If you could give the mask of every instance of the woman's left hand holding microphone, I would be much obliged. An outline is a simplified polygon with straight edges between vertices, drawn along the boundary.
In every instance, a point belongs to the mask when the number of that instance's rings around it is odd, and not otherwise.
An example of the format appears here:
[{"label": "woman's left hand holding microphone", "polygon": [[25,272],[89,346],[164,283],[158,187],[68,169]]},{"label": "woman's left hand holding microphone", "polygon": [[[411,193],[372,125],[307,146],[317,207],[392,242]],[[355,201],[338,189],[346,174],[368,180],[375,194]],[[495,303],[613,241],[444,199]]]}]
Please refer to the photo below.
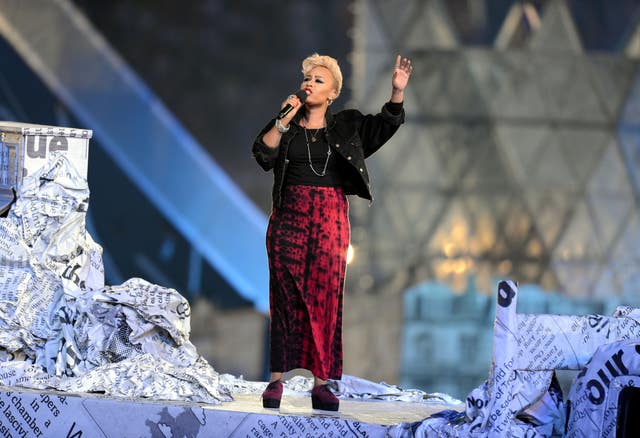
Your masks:
[{"label": "woman's left hand holding microphone", "polygon": [[267,146],[275,148],[279,145],[283,133],[288,131],[290,122],[303,105],[302,101],[294,94],[290,94],[281,104],[281,109],[284,109],[287,105],[291,105],[292,109],[281,119],[277,119],[273,126],[263,137],[263,141]]},{"label": "woman's left hand holding microphone", "polygon": [[303,104],[299,97],[294,94],[290,94],[287,98],[281,105],[281,109],[284,109],[286,105],[291,105],[292,109],[279,121],[286,127],[288,127],[290,122]]}]

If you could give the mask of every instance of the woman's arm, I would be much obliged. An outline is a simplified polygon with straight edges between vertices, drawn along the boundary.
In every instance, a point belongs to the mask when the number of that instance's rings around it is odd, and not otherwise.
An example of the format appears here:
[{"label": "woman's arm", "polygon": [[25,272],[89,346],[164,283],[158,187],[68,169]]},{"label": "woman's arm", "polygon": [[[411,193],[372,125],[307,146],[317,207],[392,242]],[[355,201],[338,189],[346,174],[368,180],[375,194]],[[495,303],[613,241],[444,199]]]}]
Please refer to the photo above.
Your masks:
[{"label": "woman's arm", "polygon": [[406,87],[412,71],[411,61],[407,58],[402,58],[398,54],[392,76],[392,88],[390,101],[383,106],[380,113],[373,115],[367,115],[363,117],[359,130],[360,137],[362,141],[363,149],[365,158],[377,151],[397,130],[400,125],[404,122],[404,109],[401,107],[404,100],[404,90]]},{"label": "woman's arm", "polygon": [[252,147],[252,153],[257,162],[265,171],[269,171],[275,166],[275,162],[278,154],[278,149],[283,133],[288,131],[290,122],[303,104],[298,97],[290,94],[280,107],[283,108],[289,103],[293,108],[287,115],[280,120],[276,119],[269,122],[258,135]]},{"label": "woman's arm", "polygon": [[274,120],[271,120],[259,133],[255,139],[252,148],[252,155],[259,165],[266,171],[271,170],[275,165],[279,150],[279,147],[271,147],[264,143],[263,138],[274,126]]}]

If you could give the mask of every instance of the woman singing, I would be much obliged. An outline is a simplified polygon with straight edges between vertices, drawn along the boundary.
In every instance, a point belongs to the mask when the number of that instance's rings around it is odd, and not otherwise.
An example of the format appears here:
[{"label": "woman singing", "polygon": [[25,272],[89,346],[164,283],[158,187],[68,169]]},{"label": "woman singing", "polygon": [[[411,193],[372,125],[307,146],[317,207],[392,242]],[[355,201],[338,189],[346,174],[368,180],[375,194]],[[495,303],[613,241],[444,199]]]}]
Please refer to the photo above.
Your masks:
[{"label": "woman singing", "polygon": [[303,81],[300,87],[306,94],[305,104],[295,95],[288,96],[281,108],[291,105],[291,111],[280,119],[271,120],[258,135],[252,149],[255,159],[265,171],[274,170],[273,206],[266,238],[270,275],[270,382],[262,396],[264,407],[279,408],[283,388],[281,380],[283,373],[296,368],[309,369],[313,374],[312,405],[314,409],[338,411],[339,401],[326,385],[326,379],[340,379],[342,374],[342,310],[347,251],[350,235],[347,195],[354,194],[373,201],[365,159],[376,151],[393,135],[404,120],[403,94],[412,70],[410,59],[397,57],[391,81],[391,98],[377,115],[364,115],[356,110],[345,110],[332,114],[328,107],[339,96],[342,85],[342,74],[335,58],[313,54],[302,62]]}]

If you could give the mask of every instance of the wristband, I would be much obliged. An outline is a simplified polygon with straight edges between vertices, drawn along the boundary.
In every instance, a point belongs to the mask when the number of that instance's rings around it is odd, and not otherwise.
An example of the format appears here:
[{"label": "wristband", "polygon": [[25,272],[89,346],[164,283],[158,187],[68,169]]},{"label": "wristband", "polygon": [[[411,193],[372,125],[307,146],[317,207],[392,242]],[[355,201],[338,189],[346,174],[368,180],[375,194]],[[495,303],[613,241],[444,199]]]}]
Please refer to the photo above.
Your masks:
[{"label": "wristband", "polygon": [[280,120],[281,119],[276,119],[275,124],[275,125],[277,129],[280,133],[285,133],[289,131],[290,127],[291,126],[287,126],[285,127]]}]

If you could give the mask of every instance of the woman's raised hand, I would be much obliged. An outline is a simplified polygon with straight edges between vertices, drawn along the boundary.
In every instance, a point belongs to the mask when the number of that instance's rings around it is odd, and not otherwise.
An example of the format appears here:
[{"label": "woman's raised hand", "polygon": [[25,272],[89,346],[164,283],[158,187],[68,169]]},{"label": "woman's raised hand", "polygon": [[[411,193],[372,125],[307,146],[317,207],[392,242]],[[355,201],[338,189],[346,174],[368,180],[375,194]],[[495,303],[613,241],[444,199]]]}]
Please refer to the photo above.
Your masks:
[{"label": "woman's raised hand", "polygon": [[402,92],[406,87],[413,68],[411,64],[411,60],[408,58],[403,58],[399,54],[396,59],[394,70],[392,78],[392,86],[394,92]]}]

